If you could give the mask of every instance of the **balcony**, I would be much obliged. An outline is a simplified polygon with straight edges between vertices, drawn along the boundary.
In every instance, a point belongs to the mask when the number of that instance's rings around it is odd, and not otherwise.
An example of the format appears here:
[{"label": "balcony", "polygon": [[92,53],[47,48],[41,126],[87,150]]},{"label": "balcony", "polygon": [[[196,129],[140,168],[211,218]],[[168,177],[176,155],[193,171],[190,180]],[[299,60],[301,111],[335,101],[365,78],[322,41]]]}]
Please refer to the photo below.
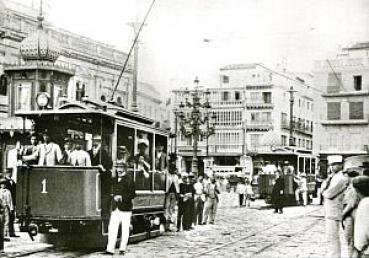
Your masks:
[{"label": "balcony", "polygon": [[352,144],[350,145],[320,145],[319,148],[321,153],[332,154],[339,154],[337,153],[346,154],[365,154],[369,153],[369,147],[368,145],[358,144]]},{"label": "balcony", "polygon": [[263,122],[262,121],[260,122],[253,122],[246,125],[246,130],[249,131],[270,131],[268,130],[273,129],[273,125],[271,121],[267,121]]},{"label": "balcony", "polygon": [[[208,152],[210,156],[213,155],[217,156],[222,155],[229,155],[233,156],[242,155],[243,145],[239,144],[209,144],[208,147]],[[182,144],[177,146],[177,152],[181,154],[187,156],[192,156],[193,152],[193,146],[191,145],[182,145]],[[198,147],[197,155],[201,156],[205,156],[206,154],[206,145],[201,143]]]},{"label": "balcony", "polygon": [[335,125],[365,125],[369,124],[369,119],[367,118],[363,118],[365,119],[349,119],[331,120],[322,120],[321,123],[324,126]]},{"label": "balcony", "polygon": [[[312,135],[313,133],[313,129],[309,126],[307,126],[301,123],[297,122],[293,122],[293,128],[295,132],[304,133],[302,134]],[[281,126],[282,130],[283,129],[289,130],[290,128],[290,124],[289,120],[285,120],[287,121],[282,121]]]},{"label": "balcony", "polygon": [[224,108],[233,107],[243,107],[243,101],[240,100],[236,101],[216,101],[210,100],[210,105],[213,107],[226,107]]},{"label": "balcony", "polygon": [[258,102],[247,102],[246,104],[246,108],[249,109],[273,109],[274,105],[272,103]]}]

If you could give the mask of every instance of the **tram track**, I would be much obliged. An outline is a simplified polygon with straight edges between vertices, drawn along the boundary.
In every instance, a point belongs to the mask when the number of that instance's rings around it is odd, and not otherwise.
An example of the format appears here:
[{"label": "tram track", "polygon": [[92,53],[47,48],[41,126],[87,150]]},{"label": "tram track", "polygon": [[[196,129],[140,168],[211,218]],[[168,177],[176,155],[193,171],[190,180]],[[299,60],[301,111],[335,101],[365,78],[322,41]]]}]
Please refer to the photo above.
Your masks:
[{"label": "tram track", "polygon": [[[269,249],[276,246],[280,243],[287,238],[292,238],[295,236],[313,229],[317,225],[317,221],[322,219],[322,217],[314,214],[321,209],[317,208],[307,213],[301,214],[297,216],[289,218],[289,219],[281,223],[274,224],[270,226],[266,227],[236,239],[208,249],[191,255],[191,257],[195,257],[208,256],[217,251],[222,249],[231,247],[242,242],[246,243],[244,244],[262,243],[258,240],[254,241],[247,241],[264,233],[269,231],[269,232],[278,227],[280,227],[291,223],[292,220],[300,219],[307,216],[313,219],[313,222],[309,224],[301,230],[295,231],[289,234],[279,234],[278,241],[267,241],[261,242],[266,244],[254,252],[252,256],[257,256]],[[232,232],[229,233],[232,234]]]}]

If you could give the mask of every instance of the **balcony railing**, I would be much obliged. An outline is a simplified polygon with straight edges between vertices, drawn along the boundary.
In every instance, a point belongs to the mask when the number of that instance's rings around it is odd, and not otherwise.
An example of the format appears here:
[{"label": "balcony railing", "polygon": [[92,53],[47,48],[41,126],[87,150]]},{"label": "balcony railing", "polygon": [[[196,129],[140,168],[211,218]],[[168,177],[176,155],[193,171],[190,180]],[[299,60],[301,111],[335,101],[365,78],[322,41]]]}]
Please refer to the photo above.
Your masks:
[{"label": "balcony railing", "polygon": [[[307,126],[302,123],[297,122],[293,122],[293,127],[294,131],[296,131],[302,133],[311,135],[313,132],[313,128],[312,128],[309,126]],[[281,126],[282,130],[283,129],[289,130],[290,128],[290,124],[289,120],[285,121],[282,121]]]},{"label": "balcony railing", "polygon": [[271,103],[259,102],[247,102],[246,104],[246,108],[251,109],[269,109],[274,107],[275,106]]},{"label": "balcony railing", "polygon": [[273,125],[271,121],[259,122],[259,121],[257,122],[253,122],[247,123],[246,128],[248,131],[261,130],[268,130],[273,128]]},{"label": "balcony railing", "polygon": [[344,152],[365,152],[369,153],[369,147],[368,145],[358,144],[353,144],[349,145],[320,145],[320,151],[335,152],[339,152],[337,153]]},{"label": "balcony railing", "polygon": [[[229,153],[242,155],[243,145],[239,144],[209,144],[208,147],[208,151],[209,155],[213,155],[219,153]],[[192,154],[193,148],[193,146],[187,145],[179,145],[177,146],[178,152],[179,152]],[[200,145],[202,146],[198,146],[198,154],[203,155],[207,154],[206,153],[206,145]]]}]

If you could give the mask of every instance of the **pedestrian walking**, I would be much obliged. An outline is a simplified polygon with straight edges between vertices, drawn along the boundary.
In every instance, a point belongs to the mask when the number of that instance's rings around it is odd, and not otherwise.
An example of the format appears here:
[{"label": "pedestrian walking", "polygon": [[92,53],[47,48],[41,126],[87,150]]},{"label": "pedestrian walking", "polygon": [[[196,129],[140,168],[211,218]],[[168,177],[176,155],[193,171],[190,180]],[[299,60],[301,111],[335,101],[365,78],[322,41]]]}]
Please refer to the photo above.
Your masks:
[{"label": "pedestrian walking", "polygon": [[352,180],[353,187],[357,190],[357,192],[361,199],[358,206],[355,219],[354,230],[354,244],[355,248],[358,253],[357,257],[364,258],[369,258],[369,176],[358,176]]},{"label": "pedestrian walking", "polygon": [[201,176],[199,176],[196,183],[194,185],[195,194],[194,195],[194,217],[193,221],[194,225],[198,225],[196,224],[202,225],[203,218],[203,214],[205,197],[204,192],[203,177]]},{"label": "pedestrian walking", "polygon": [[341,258],[340,226],[340,221],[342,220],[343,204],[343,200],[344,192],[347,187],[349,182],[347,178],[343,176],[342,169],[342,156],[338,155],[328,156],[328,163],[330,167],[331,174],[329,175],[327,179],[322,185],[322,192],[324,199],[325,216],[326,228],[326,237],[328,248],[327,257],[332,257]]},{"label": "pedestrian walking", "polygon": [[191,178],[188,176],[184,178],[184,183],[180,185],[180,194],[182,198],[183,207],[182,214],[183,212],[183,217],[182,224],[183,230],[191,230],[192,228],[193,214],[193,196],[195,192],[193,185],[191,182]]},{"label": "pedestrian walking", "polygon": [[239,201],[239,205],[240,207],[244,206],[244,202],[246,193],[246,187],[245,183],[244,178],[238,178],[241,180],[237,183],[236,190],[237,195],[238,193]]},{"label": "pedestrian walking", "polygon": [[[295,199],[297,204],[300,205],[306,206],[307,204],[307,183],[306,174],[301,172],[299,176],[294,176],[294,180],[297,185],[297,187],[295,191]],[[300,196],[301,195],[302,195],[302,199],[303,201],[301,203]]]},{"label": "pedestrian walking", "polygon": [[252,199],[253,201],[254,195],[251,183],[249,178],[246,178],[245,181],[245,203],[246,207],[250,208],[251,204]]},{"label": "pedestrian walking", "polygon": [[278,171],[275,173],[276,177],[275,182],[272,191],[272,203],[274,206],[274,213],[283,213],[283,207],[284,199],[283,201],[284,194],[284,190],[285,186],[284,182],[283,173],[280,172],[282,171]]},{"label": "pedestrian walking", "polygon": [[208,218],[210,224],[214,224],[216,214],[219,201],[219,197],[218,196],[220,193],[218,184],[216,182],[215,178],[210,178],[210,182],[204,190],[205,192],[206,200],[204,210],[204,217],[203,224],[207,224],[208,222]]},{"label": "pedestrian walking", "polygon": [[360,199],[360,195],[359,195],[354,187],[353,188],[352,182],[353,178],[359,175],[359,172],[354,169],[343,171],[344,175],[348,177],[350,182],[349,185],[344,193],[343,202],[342,225],[344,233],[344,237],[347,245],[348,257],[351,258],[356,257],[356,254],[354,246],[354,224],[356,212]]}]

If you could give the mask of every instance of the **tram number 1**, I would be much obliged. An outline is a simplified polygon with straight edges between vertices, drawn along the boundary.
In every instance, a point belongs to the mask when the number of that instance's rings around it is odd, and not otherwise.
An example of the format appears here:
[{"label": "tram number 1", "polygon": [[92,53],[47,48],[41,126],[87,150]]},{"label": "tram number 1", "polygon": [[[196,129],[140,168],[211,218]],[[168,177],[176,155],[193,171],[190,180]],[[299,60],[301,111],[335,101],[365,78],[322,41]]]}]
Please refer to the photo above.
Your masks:
[{"label": "tram number 1", "polygon": [[47,182],[46,178],[44,179],[43,179],[41,183],[42,183],[42,192],[41,193],[45,194],[49,193],[47,191],[46,184],[47,186]]}]

